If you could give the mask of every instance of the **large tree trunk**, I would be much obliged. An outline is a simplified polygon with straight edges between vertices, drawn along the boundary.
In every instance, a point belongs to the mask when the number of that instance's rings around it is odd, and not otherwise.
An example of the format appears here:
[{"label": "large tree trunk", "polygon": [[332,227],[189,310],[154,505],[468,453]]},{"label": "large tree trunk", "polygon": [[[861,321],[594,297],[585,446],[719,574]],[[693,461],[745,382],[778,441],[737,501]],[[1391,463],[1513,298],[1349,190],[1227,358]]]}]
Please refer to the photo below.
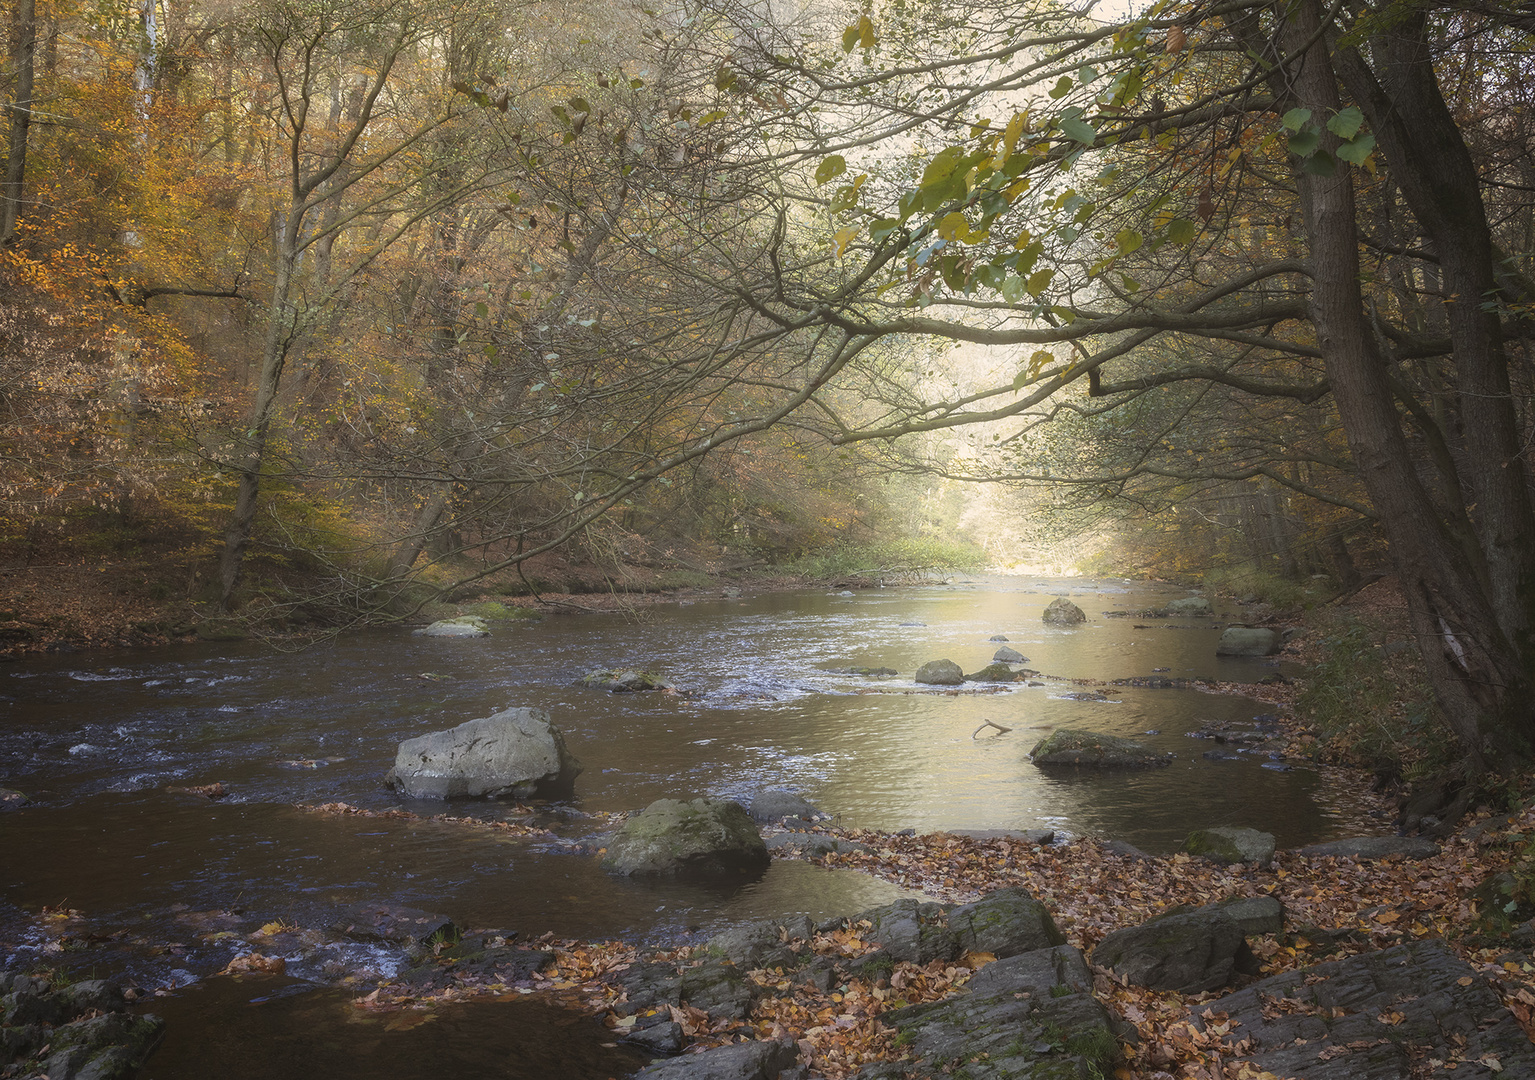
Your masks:
[{"label": "large tree trunk", "polygon": [[[1447,719],[1462,744],[1469,773],[1481,772],[1493,760],[1517,750],[1530,721],[1519,713],[1526,681],[1522,660],[1500,622],[1486,547],[1466,544],[1443,519],[1417,471],[1402,431],[1390,370],[1369,330],[1362,293],[1352,173],[1342,164],[1330,177],[1295,170],[1311,248],[1313,269],[1312,318],[1353,458],[1379,516],[1408,604],[1426,669]],[[1279,14],[1281,46],[1300,55],[1287,74],[1294,102],[1322,118],[1337,114],[1342,105],[1332,61],[1322,39],[1316,0],[1306,1]],[[1486,333],[1462,312],[1458,317],[1462,334]],[[1503,490],[1499,482],[1485,477],[1473,490]],[[1474,464],[1481,469],[1499,469],[1507,458]],[[1483,372],[1464,376],[1469,383],[1485,388]],[[1326,136],[1323,149],[1335,150],[1337,139]],[[1528,534],[1507,549],[1531,542]],[[1495,431],[1478,438],[1500,440]],[[1477,304],[1451,305],[1475,310]],[[1501,537],[1502,521],[1492,528]]]},{"label": "large tree trunk", "polygon": [[35,0],[18,0],[14,25],[15,43],[10,57],[16,80],[10,106],[9,149],[3,186],[0,196],[0,244],[11,243],[21,216],[28,145],[28,137],[33,103],[36,35]]}]

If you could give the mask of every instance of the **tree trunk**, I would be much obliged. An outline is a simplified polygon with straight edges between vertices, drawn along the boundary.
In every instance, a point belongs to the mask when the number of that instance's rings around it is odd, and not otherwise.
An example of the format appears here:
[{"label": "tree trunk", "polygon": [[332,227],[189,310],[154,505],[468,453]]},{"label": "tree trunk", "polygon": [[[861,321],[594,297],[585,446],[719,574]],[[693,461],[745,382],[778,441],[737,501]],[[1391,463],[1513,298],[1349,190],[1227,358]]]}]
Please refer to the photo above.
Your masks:
[{"label": "tree trunk", "polygon": [[[1469,555],[1444,521],[1417,472],[1403,434],[1388,367],[1368,329],[1362,292],[1352,173],[1342,164],[1330,177],[1296,169],[1313,264],[1312,319],[1354,461],[1378,514],[1408,603],[1425,666],[1445,716],[1462,745],[1468,771],[1475,773],[1514,748],[1515,704],[1522,700],[1524,679],[1518,655],[1503,632],[1488,590],[1485,563]],[[1329,52],[1320,37],[1316,0],[1307,0],[1279,15],[1281,42],[1287,54],[1304,49],[1288,74],[1295,103],[1323,118],[1337,114],[1342,105]],[[1335,150],[1338,140],[1329,134],[1322,140],[1325,151]]]},{"label": "tree trunk", "polygon": [[0,208],[0,245],[12,242],[23,204],[25,170],[28,146],[28,136],[33,103],[36,35],[35,0],[18,0],[15,17],[15,46],[11,54],[11,65],[16,74],[16,84],[10,107],[9,149]]},{"label": "tree trunk", "polygon": [[298,259],[303,208],[297,199],[293,201],[278,236],[278,251],[260,374],[247,428],[243,457],[237,468],[239,476],[235,507],[226,531],[220,569],[220,611],[229,610],[253,530],[270,432],[283,374],[292,340],[295,317],[289,296]]}]

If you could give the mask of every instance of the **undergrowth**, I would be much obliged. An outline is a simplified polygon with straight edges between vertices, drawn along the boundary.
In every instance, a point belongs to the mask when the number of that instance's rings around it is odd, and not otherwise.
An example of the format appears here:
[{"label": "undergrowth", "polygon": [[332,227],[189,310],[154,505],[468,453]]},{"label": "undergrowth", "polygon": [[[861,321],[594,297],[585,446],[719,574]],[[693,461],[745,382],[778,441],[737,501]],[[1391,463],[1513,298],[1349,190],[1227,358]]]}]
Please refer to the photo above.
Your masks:
[{"label": "undergrowth", "polygon": [[780,568],[790,573],[817,580],[857,577],[896,579],[933,570],[978,570],[986,564],[984,551],[971,544],[935,538],[900,538],[894,540],[870,544],[845,544],[807,554]]},{"label": "undergrowth", "polygon": [[1326,627],[1320,644],[1321,658],[1308,670],[1305,688],[1296,700],[1299,712],[1316,725],[1330,756],[1347,763],[1372,767],[1384,774],[1400,773],[1408,782],[1430,774],[1457,757],[1454,742],[1433,701],[1432,691],[1423,675],[1417,651],[1410,639],[1394,636],[1389,627],[1352,618],[1339,617]]}]

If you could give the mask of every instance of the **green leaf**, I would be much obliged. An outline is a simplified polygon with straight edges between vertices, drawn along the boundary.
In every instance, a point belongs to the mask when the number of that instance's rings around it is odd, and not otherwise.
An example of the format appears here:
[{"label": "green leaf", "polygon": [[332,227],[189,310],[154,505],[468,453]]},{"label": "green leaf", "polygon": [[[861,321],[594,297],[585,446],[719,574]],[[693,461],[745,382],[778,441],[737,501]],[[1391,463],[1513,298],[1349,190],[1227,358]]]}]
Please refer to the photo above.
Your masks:
[{"label": "green leaf", "polygon": [[1098,136],[1098,131],[1091,125],[1077,118],[1069,118],[1061,121],[1060,126],[1063,133],[1068,137],[1087,146],[1092,146]]},{"label": "green leaf", "polygon": [[1291,132],[1299,132],[1311,118],[1312,114],[1311,110],[1304,108],[1297,108],[1288,111],[1282,119],[1282,125]]},{"label": "green leaf", "polygon": [[568,100],[567,104],[573,112],[580,112],[591,113],[592,109],[589,103],[583,97],[575,97]]},{"label": "green leaf", "polygon": [[929,188],[950,178],[954,172],[963,153],[960,147],[950,147],[936,155],[926,166],[919,187]]},{"label": "green leaf", "polygon": [[845,160],[841,155],[833,154],[824,159],[817,168],[814,175],[817,185],[823,185],[846,172],[847,168]]},{"label": "green leaf", "polygon": [[1015,275],[1010,275],[1003,281],[1000,291],[1002,296],[1008,303],[1015,304],[1021,299],[1025,291],[1025,284],[1022,278]]},{"label": "green leaf", "polygon": [[1063,75],[1049,92],[1050,97],[1057,100],[1065,96],[1074,87],[1074,81],[1069,77]]},{"label": "green leaf", "polygon": [[1192,242],[1197,234],[1198,228],[1194,221],[1184,218],[1175,218],[1167,223],[1165,233],[1170,240],[1180,245],[1186,245]]},{"label": "green leaf", "polygon": [[735,87],[738,80],[737,74],[726,65],[722,64],[716,73],[715,85],[718,91],[728,91]]},{"label": "green leaf", "polygon": [[1144,236],[1137,230],[1127,228],[1119,231],[1116,235],[1115,240],[1122,254],[1129,254],[1141,248],[1144,242]]},{"label": "green leaf", "polygon": [[1068,138],[1072,138],[1085,146],[1090,146],[1098,140],[1098,130],[1085,120],[1078,120],[1074,117],[1061,121],[1061,134]]},{"label": "green leaf", "polygon": [[1033,273],[1028,279],[1025,286],[1030,295],[1038,299],[1054,278],[1055,270],[1047,268]]},{"label": "green leaf", "polygon": [[842,46],[845,53],[850,53],[857,44],[860,36],[860,29],[858,24],[853,24],[844,29],[842,36]]},{"label": "green leaf", "polygon": [[1310,128],[1288,138],[1290,152],[1302,158],[1309,158],[1316,153],[1320,143],[1320,132],[1314,128]]},{"label": "green leaf", "polygon": [[1361,165],[1369,156],[1376,144],[1375,137],[1369,133],[1355,138],[1349,142],[1339,146],[1335,153],[1338,158],[1355,165]]},{"label": "green leaf", "polygon": [[1357,106],[1349,106],[1330,118],[1327,123],[1327,129],[1340,138],[1346,140],[1351,140],[1364,124],[1364,118],[1362,112]]},{"label": "green leaf", "polygon": [[485,319],[489,317],[489,307],[485,302],[481,301],[475,304],[475,311],[478,318]]},{"label": "green leaf", "polygon": [[1302,163],[1302,170],[1310,174],[1325,177],[1333,176],[1337,170],[1337,163],[1333,155],[1323,150],[1305,159]]}]

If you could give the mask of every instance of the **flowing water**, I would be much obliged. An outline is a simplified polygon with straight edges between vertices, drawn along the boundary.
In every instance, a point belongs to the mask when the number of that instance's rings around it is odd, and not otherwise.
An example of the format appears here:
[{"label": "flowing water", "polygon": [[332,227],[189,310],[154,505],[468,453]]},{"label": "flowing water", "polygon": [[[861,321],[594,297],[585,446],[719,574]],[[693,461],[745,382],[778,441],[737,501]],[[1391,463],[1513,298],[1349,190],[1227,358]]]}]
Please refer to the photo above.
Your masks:
[{"label": "flowing water", "polygon": [[[625,882],[610,878],[569,843],[606,827],[605,812],[635,810],[660,797],[748,797],[762,788],[792,788],[845,824],[891,830],[1016,830],[1041,827],[1126,840],[1150,851],[1171,851],[1193,827],[1233,823],[1272,831],[1285,847],[1357,830],[1358,810],[1303,765],[1280,772],[1258,760],[1209,762],[1186,732],[1266,712],[1261,702],[1188,690],[1117,688],[1112,702],[1071,699],[1073,682],[1151,675],[1252,682],[1276,671],[1275,661],[1215,658],[1219,626],[1238,618],[1155,620],[1106,616],[1158,607],[1184,591],[1139,583],[979,578],[923,587],[685,600],[629,614],[586,614],[502,627],[485,639],[425,639],[400,630],[353,635],[295,654],[242,644],[34,659],[0,668],[0,783],[31,795],[34,804],[0,817],[0,964],[30,966],[44,961],[186,990],[155,1005],[174,1022],[145,1077],[293,1076],[292,1060],[313,1060],[329,1076],[414,1077],[455,1061],[461,1075],[614,1076],[635,1068],[635,1054],[604,1046],[600,1027],[563,1018],[558,1026],[529,1002],[478,1005],[429,1028],[387,1032],[352,1017],[343,993],[306,989],[360,968],[389,972],[400,959],[377,947],[339,943],[295,959],[281,992],[201,977],[224,966],[239,941],[217,933],[270,922],[323,928],[348,905],[382,899],[448,914],[460,926],[575,937],[675,941],[740,919],[802,911],[818,916],[852,913],[904,894],[894,886],[859,874],[777,860],[759,880],[733,888]],[[403,802],[380,783],[400,740],[520,705],[546,707],[585,766],[573,799],[538,816],[561,840],[539,842],[428,821],[326,816],[299,807],[331,801],[440,814],[442,804]],[[1030,746],[1056,725],[1130,736],[1178,755],[1172,767],[1132,773],[1045,774],[1026,759]],[[920,663],[945,656],[971,672],[990,662],[999,634],[1047,679],[995,693],[940,693],[911,681]],[[83,910],[94,937],[80,953],[43,955],[37,917],[45,906]],[[610,694],[577,685],[588,670],[643,667],[669,676],[686,694]],[[1090,615],[1083,627],[1045,626],[1043,606],[1066,593]],[[217,782],[231,793],[216,803],[169,789]],[[891,667],[902,674],[878,680],[837,671],[853,667]],[[538,1072],[539,1055],[568,1052],[561,1072]],[[482,802],[457,811],[493,818],[505,808]],[[973,735],[987,719],[1013,730]],[[507,1054],[535,1063],[508,1073]]]}]

